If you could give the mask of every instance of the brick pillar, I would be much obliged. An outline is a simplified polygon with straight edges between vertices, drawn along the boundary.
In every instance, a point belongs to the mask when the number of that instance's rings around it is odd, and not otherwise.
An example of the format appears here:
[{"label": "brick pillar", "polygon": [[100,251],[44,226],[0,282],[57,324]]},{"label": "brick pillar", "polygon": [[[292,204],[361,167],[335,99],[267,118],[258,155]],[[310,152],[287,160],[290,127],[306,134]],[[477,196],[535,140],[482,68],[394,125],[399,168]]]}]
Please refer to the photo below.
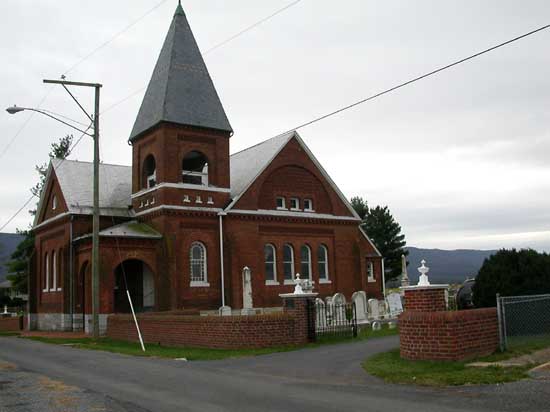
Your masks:
[{"label": "brick pillar", "polygon": [[[294,342],[298,345],[314,341],[315,315],[314,309],[310,312],[310,308],[314,308],[315,300],[318,295],[317,293],[306,293],[302,294],[281,294],[280,296],[283,300],[283,312],[295,317],[294,330]],[[313,337],[310,333],[311,328],[313,328]]]},{"label": "brick pillar", "polygon": [[447,306],[445,296],[446,290],[448,289],[448,285],[431,285],[429,286],[415,286],[402,288],[404,291],[405,309],[406,311],[429,312],[447,311]]}]

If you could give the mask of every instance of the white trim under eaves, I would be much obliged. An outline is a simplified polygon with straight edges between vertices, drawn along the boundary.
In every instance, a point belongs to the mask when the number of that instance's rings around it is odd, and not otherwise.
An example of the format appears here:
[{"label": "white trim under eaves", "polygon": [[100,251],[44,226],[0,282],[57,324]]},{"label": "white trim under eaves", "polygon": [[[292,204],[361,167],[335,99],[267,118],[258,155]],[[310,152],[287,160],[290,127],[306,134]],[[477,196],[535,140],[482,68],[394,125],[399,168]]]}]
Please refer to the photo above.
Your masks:
[{"label": "white trim under eaves", "polygon": [[361,226],[361,225],[358,227],[360,231],[366,239],[374,249],[377,254],[381,257],[383,257],[382,255],[370,238]]},{"label": "white trim under eaves", "polygon": [[151,213],[162,210],[168,210],[187,211],[191,211],[210,212],[218,214],[218,213],[223,212],[223,209],[219,208],[192,207],[163,205],[150,209],[146,210],[142,212],[136,213],[136,217],[142,216]]},{"label": "white trim under eaves", "polygon": [[244,210],[235,209],[227,211],[228,214],[238,214],[266,216],[292,217],[301,218],[327,219],[332,220],[355,221],[360,221],[360,219],[352,217],[344,216],[339,216],[328,214],[323,214],[303,212],[299,212],[276,210]]},{"label": "white trim under eaves", "polygon": [[63,212],[65,213],[60,214],[45,221],[44,221],[38,225],[32,227],[32,230],[35,230],[47,225],[55,221],[59,220],[63,218],[71,215],[73,213],[67,212]]},{"label": "white trim under eaves", "polygon": [[353,216],[355,220],[361,220],[359,216],[353,208],[347,198],[343,194],[316,158],[300,136],[297,131],[289,132],[287,139],[268,161],[266,163],[257,174],[249,183],[242,192],[237,195],[225,210],[228,211],[232,210],[235,205],[259,177],[267,168],[275,158],[286,146],[291,139],[295,137],[298,142],[332,188],[344,203]]},{"label": "white trim under eaves", "polygon": [[43,189],[41,192],[35,216],[33,222],[33,227],[37,227],[38,220],[41,214],[42,209],[44,201],[46,194],[47,185],[48,185],[53,167],[53,163],[51,159],[50,161],[44,182]]},{"label": "white trim under eaves", "polygon": [[178,183],[160,183],[151,188],[142,190],[131,195],[131,198],[134,199],[153,192],[159,189],[166,188],[182,189],[191,190],[205,191],[226,193],[230,193],[230,189],[226,188],[222,188],[210,186],[194,185],[190,184]]}]

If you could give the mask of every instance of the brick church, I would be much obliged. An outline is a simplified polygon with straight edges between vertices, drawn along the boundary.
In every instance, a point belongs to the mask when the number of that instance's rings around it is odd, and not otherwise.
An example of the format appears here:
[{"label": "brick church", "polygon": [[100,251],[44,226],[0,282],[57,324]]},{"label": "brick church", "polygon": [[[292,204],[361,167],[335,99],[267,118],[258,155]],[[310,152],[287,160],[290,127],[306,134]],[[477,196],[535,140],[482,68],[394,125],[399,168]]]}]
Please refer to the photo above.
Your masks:
[{"label": "brick church", "polygon": [[[230,147],[233,131],[184,13],[180,4],[174,16],[129,139],[133,154],[132,167],[104,164],[100,165],[100,324],[103,330],[108,314],[129,312],[126,287],[137,311],[172,311],[186,309],[214,310],[225,304],[237,309],[243,306],[243,268],[251,269],[254,308],[281,307],[279,294],[293,291],[295,273],[314,282],[314,290],[324,297],[340,292],[350,299],[353,292],[363,290],[369,298],[382,296],[383,258],[359,225],[361,219],[298,134],[294,132],[277,136],[230,156]],[[36,251],[30,283],[30,325],[37,329],[88,330],[91,316],[92,190],[92,163],[52,160],[34,224]]]}]

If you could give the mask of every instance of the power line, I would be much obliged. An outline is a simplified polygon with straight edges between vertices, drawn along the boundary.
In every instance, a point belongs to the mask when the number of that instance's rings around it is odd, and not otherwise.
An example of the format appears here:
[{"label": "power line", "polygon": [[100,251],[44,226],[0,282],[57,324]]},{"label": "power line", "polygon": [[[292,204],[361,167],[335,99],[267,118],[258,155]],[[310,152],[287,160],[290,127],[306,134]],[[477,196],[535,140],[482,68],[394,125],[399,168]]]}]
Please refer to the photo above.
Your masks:
[{"label": "power line", "polygon": [[296,5],[303,0],[297,0],[280,9],[260,20],[240,31],[234,35],[223,41],[217,44],[206,51],[205,50],[204,56],[212,52],[230,42],[239,37],[243,34],[255,28],[271,19],[279,14]]},{"label": "power line", "polygon": [[[303,0],[296,0],[282,8],[261,19],[249,26],[241,30],[235,34],[210,48],[203,53],[203,57],[224,46],[239,37],[251,30],[270,20],[285,11],[296,5]],[[147,86],[144,86],[128,95],[122,99],[107,107],[101,114],[103,114],[111,110],[132,98],[147,88]]]},{"label": "power line", "polygon": [[94,49],[89,53],[83,57],[63,73],[65,75],[69,73],[86,60],[105,47],[111,43],[117,38],[126,32],[165,3],[169,0],[163,0],[137,19],[121,30],[113,35],[112,37]]},{"label": "power line", "polygon": [[[64,72],[65,75],[72,71],[78,66],[115,40],[157,9],[169,0],[163,0],[149,10],[144,14],[135,20],[123,29],[116,33],[109,39],[80,59]],[[35,113],[33,112],[18,130],[14,136],[5,147],[0,154],[0,161],[11,146],[34,117]],[[50,89],[44,96],[36,108],[39,109],[51,93],[52,89]]]},{"label": "power line", "polygon": [[277,136],[297,130],[331,117],[369,101],[426,78],[470,60],[522,39],[529,36],[544,30],[550,28],[550,24],[548,24],[539,28],[489,48],[454,62],[412,79],[398,85],[346,106],[302,124]]},{"label": "power line", "polygon": [[0,228],[0,232],[12,222],[15,217],[17,217],[22,210],[26,208],[29,203],[33,200],[35,196],[33,194],[17,212],[1,227]]},{"label": "power line", "polygon": [[[36,196],[33,194],[23,205],[15,214],[10,217],[6,223],[0,227],[0,232],[6,228],[28,205]],[[58,169],[64,163],[67,157],[71,154],[81,141],[86,134],[87,133],[83,133],[71,147],[68,152],[65,158],[62,159],[58,166]],[[92,127],[93,123],[91,123],[85,131],[87,131]]]}]

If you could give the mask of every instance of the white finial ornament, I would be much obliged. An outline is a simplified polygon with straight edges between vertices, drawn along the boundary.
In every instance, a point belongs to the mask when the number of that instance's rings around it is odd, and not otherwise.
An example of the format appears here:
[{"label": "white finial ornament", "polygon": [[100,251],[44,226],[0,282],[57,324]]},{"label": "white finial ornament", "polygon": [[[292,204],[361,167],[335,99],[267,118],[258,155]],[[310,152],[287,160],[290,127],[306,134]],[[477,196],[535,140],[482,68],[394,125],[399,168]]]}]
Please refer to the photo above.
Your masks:
[{"label": "white finial ornament", "polygon": [[298,273],[297,272],[295,282],[296,284],[294,292],[294,294],[304,294],[304,292],[302,288],[302,281],[300,278],[300,274]]},{"label": "white finial ornament", "polygon": [[426,261],[422,259],[421,263],[421,267],[417,268],[420,274],[418,286],[429,286],[430,284],[427,274],[428,273],[430,269],[426,265]]}]

